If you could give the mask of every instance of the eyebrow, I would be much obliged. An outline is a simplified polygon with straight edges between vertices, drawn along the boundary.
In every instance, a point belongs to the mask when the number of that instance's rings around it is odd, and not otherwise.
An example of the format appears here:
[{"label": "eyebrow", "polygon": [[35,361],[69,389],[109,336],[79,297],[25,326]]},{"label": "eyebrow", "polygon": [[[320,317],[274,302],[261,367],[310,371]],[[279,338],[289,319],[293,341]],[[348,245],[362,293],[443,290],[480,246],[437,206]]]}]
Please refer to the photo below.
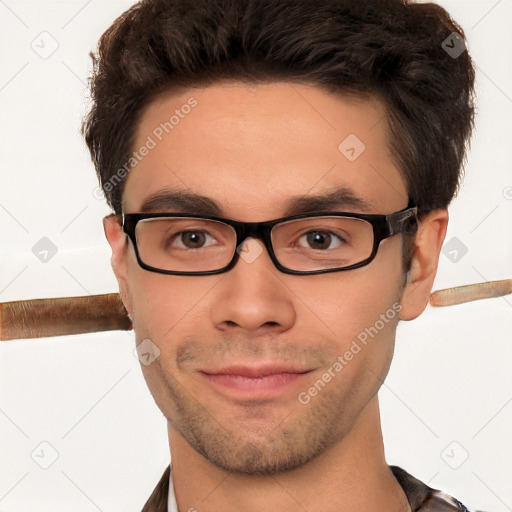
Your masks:
[{"label": "eyebrow", "polygon": [[[372,204],[358,195],[349,187],[343,186],[320,194],[312,195],[294,196],[285,200],[285,209],[283,217],[323,211],[339,211],[356,210],[369,213],[373,208]],[[166,189],[153,194],[145,199],[140,208],[140,213],[167,212],[174,212],[216,216],[221,217],[225,216],[226,212],[219,203],[209,197],[184,190],[174,190]]]}]

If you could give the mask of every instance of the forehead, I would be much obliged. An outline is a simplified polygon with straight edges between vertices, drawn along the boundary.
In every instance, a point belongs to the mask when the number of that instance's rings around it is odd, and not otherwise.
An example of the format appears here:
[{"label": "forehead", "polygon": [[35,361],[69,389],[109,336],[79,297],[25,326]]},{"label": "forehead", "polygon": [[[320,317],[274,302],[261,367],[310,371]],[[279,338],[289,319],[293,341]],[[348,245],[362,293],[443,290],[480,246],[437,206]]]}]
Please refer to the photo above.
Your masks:
[{"label": "forehead", "polygon": [[406,186],[393,162],[389,150],[384,106],[374,98],[364,99],[331,94],[317,87],[294,83],[270,83],[253,85],[231,82],[158,97],[145,110],[138,125],[133,149],[150,148],[129,173],[123,199],[124,211],[138,211],[147,198],[167,189],[191,192],[212,198],[232,217],[241,220],[262,220],[281,214],[288,198],[324,193],[342,187],[375,207],[375,211],[384,212],[407,206]]}]

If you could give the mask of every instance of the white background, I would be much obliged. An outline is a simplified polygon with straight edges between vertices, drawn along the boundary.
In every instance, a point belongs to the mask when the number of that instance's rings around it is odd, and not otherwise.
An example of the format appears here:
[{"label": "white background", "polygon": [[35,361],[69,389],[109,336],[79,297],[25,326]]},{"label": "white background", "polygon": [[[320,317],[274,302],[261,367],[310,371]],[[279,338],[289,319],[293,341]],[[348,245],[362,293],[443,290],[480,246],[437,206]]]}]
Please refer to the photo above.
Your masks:
[{"label": "white background", "polygon": [[[102,231],[101,219],[110,210],[92,194],[98,183],[78,127],[87,106],[86,80],[90,69],[89,53],[102,33],[133,2],[88,0],[42,1],[0,0],[2,64],[0,70],[0,162],[1,176],[0,199],[0,301],[106,293],[117,291],[109,260],[110,252]],[[149,395],[135,354],[133,333],[113,332],[86,335],[0,342],[0,512],[63,511],[135,511],[141,508],[169,461],[165,419]],[[396,353],[391,372],[380,393],[387,458],[434,487],[448,490],[471,508],[500,512],[512,510],[512,374],[512,296],[445,308],[428,308],[418,320],[399,324]],[[512,125],[512,59],[512,0],[439,1],[466,30],[469,49],[477,65],[478,116],[463,189],[450,208],[451,220],[446,242],[457,236],[468,252],[455,263],[442,254],[434,289],[512,277]],[[56,245],[58,253],[45,264],[35,257],[31,248],[45,236]],[[58,44],[57,50],[44,60],[30,46],[46,36],[46,49],[52,45],[46,30]],[[54,464],[44,471],[31,457],[33,450],[50,458],[52,450],[47,443],[59,454]]]}]

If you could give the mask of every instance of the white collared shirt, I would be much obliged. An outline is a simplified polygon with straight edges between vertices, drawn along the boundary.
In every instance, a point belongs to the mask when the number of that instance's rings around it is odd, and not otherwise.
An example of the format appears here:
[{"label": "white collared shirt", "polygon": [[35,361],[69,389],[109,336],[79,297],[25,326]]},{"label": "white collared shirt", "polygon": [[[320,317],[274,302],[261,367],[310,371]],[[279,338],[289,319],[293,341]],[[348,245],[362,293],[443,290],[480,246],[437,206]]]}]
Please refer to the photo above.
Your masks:
[{"label": "white collared shirt", "polygon": [[173,485],[172,476],[172,470],[169,475],[169,485],[167,511],[170,512],[178,512],[177,504]]}]

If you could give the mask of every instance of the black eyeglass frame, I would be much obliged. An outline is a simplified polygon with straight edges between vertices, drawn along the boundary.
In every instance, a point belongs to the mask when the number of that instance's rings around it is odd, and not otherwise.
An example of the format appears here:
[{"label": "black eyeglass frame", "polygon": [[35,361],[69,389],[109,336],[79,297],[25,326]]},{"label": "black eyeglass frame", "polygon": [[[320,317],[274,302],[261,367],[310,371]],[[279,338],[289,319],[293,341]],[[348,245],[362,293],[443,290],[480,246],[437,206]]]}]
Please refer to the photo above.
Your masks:
[{"label": "black eyeglass frame", "polygon": [[[138,264],[145,270],[168,275],[185,275],[190,276],[211,275],[223,273],[233,268],[241,256],[236,250],[245,239],[250,236],[262,240],[275,267],[283,273],[294,275],[310,275],[350,270],[366,266],[375,258],[381,241],[396,234],[404,233],[413,235],[416,231],[418,223],[416,206],[409,206],[402,210],[388,215],[376,214],[365,214],[346,212],[316,212],[308,214],[302,214],[261,222],[242,222],[220,217],[199,214],[179,213],[129,213],[114,215],[133,244]],[[218,221],[230,226],[235,229],[237,240],[233,256],[230,262],[223,268],[216,270],[186,272],[182,271],[170,271],[150,266],[143,262],[139,253],[135,233],[136,225],[140,220],[155,218],[173,218],[185,217]],[[337,217],[348,217],[364,220],[371,224],[374,232],[374,241],[372,251],[369,257],[358,263],[345,267],[303,271],[292,270],[280,264],[273,250],[271,238],[271,231],[277,224],[298,219],[320,217],[324,216]]]}]

